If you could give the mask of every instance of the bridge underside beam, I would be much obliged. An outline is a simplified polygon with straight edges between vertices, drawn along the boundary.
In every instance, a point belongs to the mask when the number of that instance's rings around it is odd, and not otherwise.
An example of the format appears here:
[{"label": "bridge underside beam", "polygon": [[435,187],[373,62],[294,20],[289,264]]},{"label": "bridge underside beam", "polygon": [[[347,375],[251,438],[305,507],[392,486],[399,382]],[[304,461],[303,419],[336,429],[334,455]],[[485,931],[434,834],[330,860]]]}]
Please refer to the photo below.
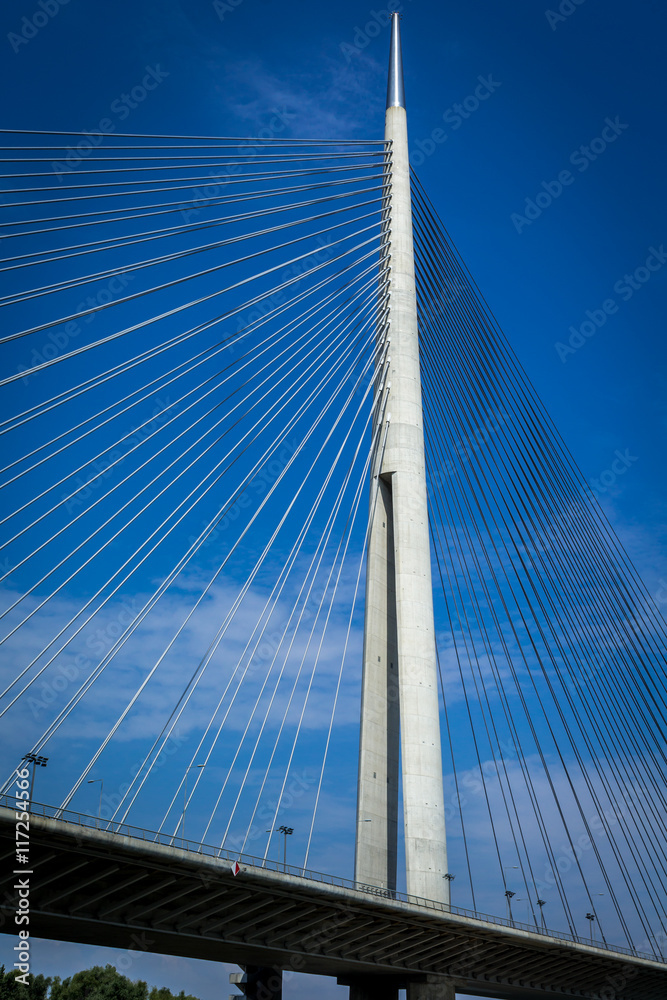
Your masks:
[{"label": "bridge underside beam", "polygon": [[[410,988],[410,1000],[448,1000],[453,988],[459,993],[513,1000],[596,1000],[614,988],[616,1000],[663,1000],[667,993],[667,967],[662,963],[625,955],[393,899],[244,865],[237,876],[231,872],[229,862],[132,838],[35,816],[31,818],[31,935],[46,938],[333,976],[354,982],[358,1000],[381,983],[384,997],[391,999],[399,984]],[[1,913],[5,928],[14,928],[15,896],[13,866],[5,865],[0,884]],[[0,807],[0,850],[10,858],[15,848],[15,814]]]}]

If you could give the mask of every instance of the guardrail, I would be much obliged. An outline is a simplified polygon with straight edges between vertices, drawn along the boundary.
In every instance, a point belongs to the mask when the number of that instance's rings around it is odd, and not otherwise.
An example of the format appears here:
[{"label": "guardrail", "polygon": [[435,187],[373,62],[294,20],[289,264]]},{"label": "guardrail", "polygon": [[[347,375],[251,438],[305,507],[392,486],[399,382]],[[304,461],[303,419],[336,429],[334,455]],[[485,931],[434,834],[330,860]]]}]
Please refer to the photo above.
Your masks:
[{"label": "guardrail", "polygon": [[[461,907],[407,894],[398,890],[390,890],[361,883],[346,878],[286,864],[282,862],[226,850],[222,848],[179,837],[69,810],[34,802],[29,804],[29,813],[71,824],[188,851],[193,854],[285,874],[310,881],[345,888],[377,897],[391,899],[496,925],[522,930],[558,941],[588,945],[618,954],[665,963],[664,957],[575,935],[568,932],[552,930],[538,924],[529,924],[511,919],[470,910]],[[0,805],[13,811],[17,802],[13,796],[1,794]],[[22,801],[22,809],[28,808]]]}]

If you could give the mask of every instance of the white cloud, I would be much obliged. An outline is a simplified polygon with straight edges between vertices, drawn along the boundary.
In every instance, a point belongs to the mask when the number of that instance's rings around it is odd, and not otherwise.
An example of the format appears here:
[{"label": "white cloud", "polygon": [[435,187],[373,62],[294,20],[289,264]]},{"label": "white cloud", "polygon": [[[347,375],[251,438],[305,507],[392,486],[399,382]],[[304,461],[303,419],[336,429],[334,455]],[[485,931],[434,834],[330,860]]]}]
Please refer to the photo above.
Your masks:
[{"label": "white cloud", "polygon": [[286,113],[284,121],[279,121],[276,136],[287,135],[296,138],[348,139],[373,137],[382,139],[382,106],[369,103],[369,94],[382,94],[381,82],[386,72],[372,57],[361,54],[347,66],[343,60],[322,59],[319,72],[286,75],[278,78],[257,58],[237,61],[226,65],[226,82],[220,92],[220,98],[237,119],[250,127],[250,134],[254,135],[276,118],[276,113]]}]

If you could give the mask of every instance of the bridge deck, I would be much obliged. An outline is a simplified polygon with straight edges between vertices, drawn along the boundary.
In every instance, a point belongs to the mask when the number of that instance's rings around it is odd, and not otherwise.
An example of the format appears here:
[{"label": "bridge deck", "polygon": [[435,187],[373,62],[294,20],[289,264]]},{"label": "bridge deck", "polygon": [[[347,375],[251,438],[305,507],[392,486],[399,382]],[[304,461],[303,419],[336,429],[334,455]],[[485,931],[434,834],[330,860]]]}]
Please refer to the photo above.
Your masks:
[{"label": "bridge deck", "polygon": [[[457,991],[511,1000],[612,997],[616,1000],[663,1000],[667,993],[667,965],[661,962],[417,904],[244,864],[235,877],[228,860],[33,814],[30,823],[30,936],[246,964],[272,965],[296,971],[332,975],[346,980],[357,975],[388,975],[403,983],[434,975],[453,982]],[[3,858],[2,929],[13,934],[16,894],[14,889],[15,817],[13,810],[0,806],[0,834]]]}]

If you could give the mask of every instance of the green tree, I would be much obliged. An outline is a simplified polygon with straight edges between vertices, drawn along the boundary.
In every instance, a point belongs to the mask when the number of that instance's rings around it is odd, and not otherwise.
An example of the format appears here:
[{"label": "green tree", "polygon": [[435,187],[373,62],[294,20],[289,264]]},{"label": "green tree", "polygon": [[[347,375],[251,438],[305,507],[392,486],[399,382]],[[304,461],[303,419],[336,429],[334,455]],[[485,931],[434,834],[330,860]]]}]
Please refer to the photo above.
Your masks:
[{"label": "green tree", "polygon": [[46,1000],[48,991],[52,980],[41,975],[35,976],[31,972],[28,976],[28,985],[16,981],[16,977],[21,974],[17,968],[6,972],[3,964],[0,968],[0,1000]]},{"label": "green tree", "polygon": [[108,964],[104,967],[98,966],[79,972],[57,984],[54,984],[49,1000],[147,1000],[147,984],[142,981],[133,982],[118,972],[113,965]]},{"label": "green tree", "polygon": [[182,990],[177,997],[166,987],[152,987],[148,996],[148,1000],[197,1000],[197,998],[190,995],[186,995]]},{"label": "green tree", "polygon": [[148,1000],[171,1000],[172,996],[171,991],[165,987],[152,987],[149,993]]},{"label": "green tree", "polygon": [[16,977],[20,974],[18,970],[5,971],[4,965],[0,967],[0,1000],[198,1000],[198,998],[185,994],[183,990],[176,996],[166,987],[148,987],[145,981],[133,981],[117,971],[113,965],[108,964],[104,967],[98,966],[78,972],[72,976],[63,980],[58,976],[50,978],[38,975],[29,974],[29,985],[16,982]]}]

